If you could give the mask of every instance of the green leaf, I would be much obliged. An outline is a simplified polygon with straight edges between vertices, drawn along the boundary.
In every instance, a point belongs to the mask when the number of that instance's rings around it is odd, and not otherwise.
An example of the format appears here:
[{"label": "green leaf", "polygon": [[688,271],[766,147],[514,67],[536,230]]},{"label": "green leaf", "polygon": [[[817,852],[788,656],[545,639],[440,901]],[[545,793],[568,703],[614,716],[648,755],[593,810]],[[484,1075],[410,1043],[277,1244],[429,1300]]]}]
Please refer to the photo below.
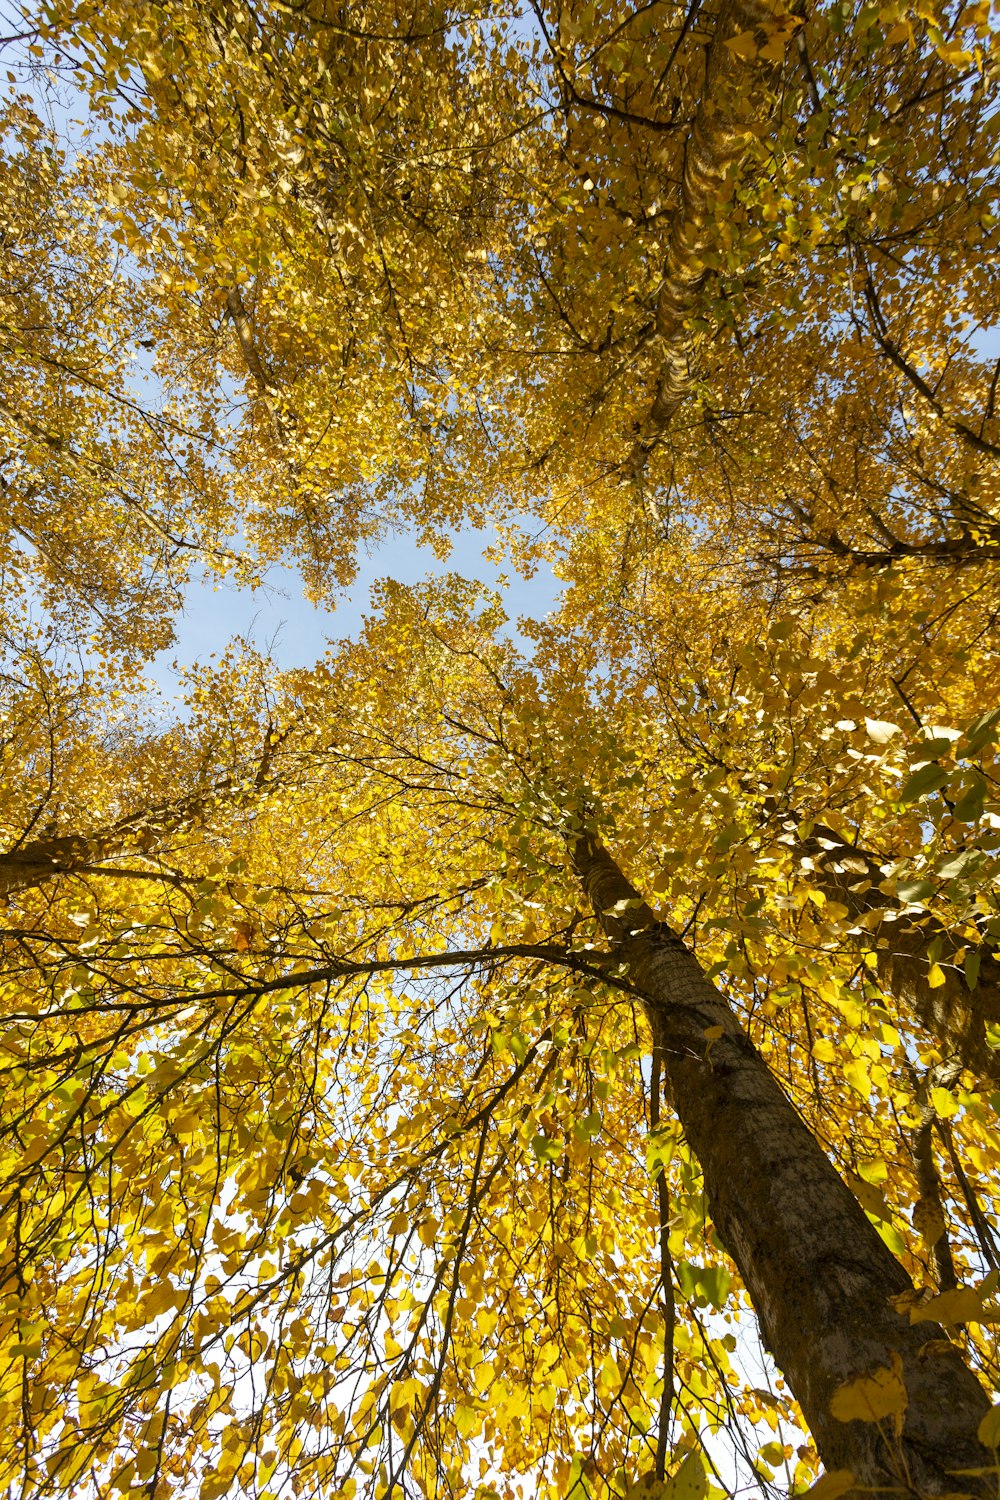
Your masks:
[{"label": "green leaf", "polygon": [[646,1140],[646,1165],[648,1174],[655,1178],[663,1166],[669,1165],[673,1155],[675,1142],[673,1133],[667,1126],[666,1128],[650,1131]]},{"label": "green leaf", "polygon": [[592,1141],[600,1132],[603,1118],[599,1112],[592,1112],[577,1123],[574,1128],[574,1132],[580,1141]]},{"label": "green leaf", "polygon": [[899,900],[906,903],[920,902],[933,895],[935,890],[933,883],[925,879],[915,879],[910,881],[902,881],[897,884],[896,893]]},{"label": "green leaf", "polygon": [[907,778],[899,793],[899,801],[904,804],[916,801],[943,787],[950,780],[950,773],[933,763],[923,766]]},{"label": "green leaf", "polygon": [[726,852],[744,836],[744,830],[741,825],[735,822],[731,822],[723,827],[715,836],[712,841],[712,848],[719,852]]},{"label": "green leaf", "polygon": [[977,949],[970,949],[966,954],[964,961],[964,974],[967,986],[970,991],[976,989],[981,963],[981,952]]},{"label": "green leaf", "polygon": [[996,737],[1000,726],[1000,709],[996,709],[981,716],[968,726],[965,732],[966,745],[962,753],[967,756],[976,754]]},{"label": "green leaf", "polygon": [[566,1490],[566,1500],[583,1500],[591,1494],[590,1487],[583,1472],[583,1461],[579,1455],[574,1455],[571,1465]]},{"label": "green leaf", "polygon": [[732,1278],[729,1272],[723,1266],[705,1266],[690,1262],[680,1262],[677,1267],[677,1279],[683,1293],[690,1298],[699,1298],[719,1309],[725,1304]]},{"label": "green leaf", "polygon": [[721,1309],[725,1304],[732,1279],[730,1273],[722,1266],[705,1267],[700,1278],[702,1286],[709,1300],[716,1309]]},{"label": "green leaf", "polygon": [[949,736],[940,736],[924,740],[919,740],[910,746],[910,763],[923,763],[938,759],[950,750],[953,742]]},{"label": "green leaf", "polygon": [[527,1054],[529,1046],[527,1039],[517,1032],[511,1034],[509,1041],[510,1050],[516,1061],[519,1063],[523,1062]]},{"label": "green leaf", "polygon": [[538,1134],[533,1137],[530,1144],[533,1153],[538,1161],[552,1163],[560,1159],[563,1153],[563,1145],[561,1141],[550,1138],[543,1134]]},{"label": "green leaf", "polygon": [[961,851],[942,862],[937,868],[937,874],[944,879],[955,879],[981,863],[984,857],[980,850],[968,849]]},{"label": "green leaf", "polygon": [[957,821],[970,824],[978,822],[983,814],[986,789],[986,782],[981,778],[977,777],[970,788],[966,790],[957,803],[954,810],[954,815]]}]

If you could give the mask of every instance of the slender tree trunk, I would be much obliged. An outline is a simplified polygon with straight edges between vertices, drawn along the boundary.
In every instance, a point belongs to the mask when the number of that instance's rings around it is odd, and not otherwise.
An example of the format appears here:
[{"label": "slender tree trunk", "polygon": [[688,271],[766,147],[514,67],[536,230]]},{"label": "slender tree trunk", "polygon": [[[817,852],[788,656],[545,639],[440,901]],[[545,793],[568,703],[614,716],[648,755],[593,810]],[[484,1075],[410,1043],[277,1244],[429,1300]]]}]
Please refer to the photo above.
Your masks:
[{"label": "slender tree trunk", "polygon": [[0,855],[0,894],[6,895],[17,891],[36,887],[59,875],[89,864],[104,856],[94,852],[91,840],[84,836],[67,835],[32,841]]},{"label": "slender tree trunk", "polygon": [[[952,1471],[988,1466],[992,1459],[975,1435],[990,1402],[956,1348],[935,1324],[912,1324],[891,1303],[912,1285],[752,1045],[731,1008],[679,937],[645,905],[603,846],[582,834],[572,848],[573,863],[600,921],[642,993],[674,1107],[702,1169],[712,1219],[749,1292],[768,1346],[799,1402],[827,1469],[850,1469],[858,1486],[887,1495],[995,1494],[995,1484]],[[837,1387],[898,1361],[908,1398],[903,1431],[896,1437],[891,1422],[838,1421],[830,1412]]]},{"label": "slender tree trunk", "polygon": [[936,1116],[933,1107],[926,1097],[926,1087],[918,1097],[919,1125],[911,1134],[911,1149],[916,1171],[919,1195],[914,1212],[914,1222],[933,1257],[939,1290],[948,1291],[958,1287],[958,1279],[949,1239],[941,1180],[934,1157],[934,1131]]},{"label": "slender tree trunk", "polygon": [[[1000,964],[990,951],[984,951],[977,983],[969,987],[958,954],[966,945],[931,914],[919,923],[904,915],[901,904],[878,889],[884,878],[878,858],[866,850],[849,844],[833,829],[816,824],[810,837],[799,845],[799,860],[826,896],[843,904],[855,919],[870,918],[866,928],[876,953],[878,976],[885,990],[906,1006],[928,1032],[939,1039],[947,1057],[1000,1089],[1000,1053],[986,1044],[986,1023],[1000,1021]],[[932,986],[930,945],[934,944],[942,983]],[[882,913],[881,920],[870,926],[871,913]]]},{"label": "slender tree trunk", "polygon": [[136,854],[151,854],[161,845],[165,837],[204,822],[216,800],[226,798],[236,802],[256,796],[272,782],[271,762],[274,746],[279,742],[269,727],[259,762],[251,776],[227,775],[200,789],[119,819],[105,827],[74,834],[55,834],[47,838],[27,842],[0,854],[0,896],[39,886],[59,876],[74,873],[100,873],[97,867],[109,859]]}]

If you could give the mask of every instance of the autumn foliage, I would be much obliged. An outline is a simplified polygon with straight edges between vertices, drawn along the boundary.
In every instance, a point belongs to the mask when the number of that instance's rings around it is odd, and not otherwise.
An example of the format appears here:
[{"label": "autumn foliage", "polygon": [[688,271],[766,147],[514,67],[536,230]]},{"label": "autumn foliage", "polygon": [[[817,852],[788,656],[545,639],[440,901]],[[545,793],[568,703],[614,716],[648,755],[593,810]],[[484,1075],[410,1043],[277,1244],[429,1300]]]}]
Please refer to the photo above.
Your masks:
[{"label": "autumn foliage", "polygon": [[[0,570],[0,899],[0,1490],[13,1497],[384,1500],[706,1500],[726,1494],[995,1498],[1000,1480],[1000,1223],[1000,409],[1000,42],[988,0],[691,0],[428,0],[48,0],[5,17],[0,186]],[[171,641],[187,588],[294,564],[318,603],[350,589],[362,549],[403,534],[439,548],[467,521],[487,529],[509,572],[551,568],[563,586],[556,609],[512,628],[501,595],[454,573],[411,587],[381,584],[363,629],[306,669],[283,672],[222,627],[214,659],[187,670],[183,704],[154,711],[141,671]]]}]

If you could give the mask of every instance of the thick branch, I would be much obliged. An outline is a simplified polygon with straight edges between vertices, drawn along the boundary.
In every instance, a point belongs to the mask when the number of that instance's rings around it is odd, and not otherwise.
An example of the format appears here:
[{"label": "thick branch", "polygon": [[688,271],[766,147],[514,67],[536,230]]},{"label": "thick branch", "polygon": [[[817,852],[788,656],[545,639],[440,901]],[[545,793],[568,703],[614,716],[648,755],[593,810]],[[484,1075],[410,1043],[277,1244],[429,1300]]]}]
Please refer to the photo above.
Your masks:
[{"label": "thick branch", "polygon": [[1000,457],[1000,446],[987,440],[960,418],[948,412],[933,388],[907,358],[900,347],[890,336],[870,271],[866,278],[864,290],[865,299],[871,315],[871,325],[873,336],[884,356],[923,398],[934,413],[960,440],[978,453],[995,459]]},{"label": "thick branch", "polygon": [[104,827],[74,834],[58,834],[26,843],[0,854],[0,894],[34,888],[61,875],[83,872],[99,875],[101,862],[133,852],[151,853],[168,834],[178,832],[204,820],[214,798],[252,796],[263,790],[271,781],[271,758],[276,740],[269,731],[252,783],[234,775],[223,776],[209,786],[121,818]]},{"label": "thick branch", "polygon": [[258,391],[260,399],[268,414],[278,441],[284,443],[288,436],[287,427],[280,410],[274,400],[275,388],[258,352],[252,323],[244,304],[238,287],[234,286],[228,290],[226,301],[227,310],[234,326],[243,359]]}]

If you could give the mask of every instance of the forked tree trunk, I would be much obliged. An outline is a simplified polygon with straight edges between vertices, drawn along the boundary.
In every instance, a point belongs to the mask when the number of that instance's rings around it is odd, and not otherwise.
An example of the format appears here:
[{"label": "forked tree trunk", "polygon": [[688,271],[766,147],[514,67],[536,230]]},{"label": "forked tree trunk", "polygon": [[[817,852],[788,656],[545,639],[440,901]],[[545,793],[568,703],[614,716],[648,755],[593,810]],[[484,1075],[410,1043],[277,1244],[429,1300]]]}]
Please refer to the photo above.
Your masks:
[{"label": "forked tree trunk", "polygon": [[[849,844],[837,832],[823,825],[815,825],[811,835],[798,846],[798,861],[827,897],[845,906],[854,919],[867,918],[866,935],[876,952],[876,971],[883,988],[910,1011],[924,1028],[940,1041],[946,1060],[953,1058],[972,1073],[1000,1088],[1000,1053],[986,1045],[986,1024],[1000,1022],[1000,963],[991,951],[984,951],[976,984],[969,986],[959,954],[966,945],[931,914],[917,922],[903,913],[902,904],[878,889],[884,878],[879,859],[867,850]],[[932,961],[938,964],[940,984],[930,984]],[[881,915],[873,924],[872,914]],[[931,944],[937,957],[932,959]]]},{"label": "forked tree trunk", "polygon": [[[992,1458],[977,1440],[977,1428],[990,1403],[958,1350],[933,1323],[912,1324],[890,1301],[912,1287],[907,1277],[746,1036],[734,1012],[678,936],[654,916],[598,841],[582,834],[572,848],[573,863],[599,919],[644,997],[655,1040],[661,1049],[669,1096],[702,1169],[710,1211],[721,1240],[737,1266],[757,1313],[764,1339],[799,1401],[826,1468],[851,1470],[861,1495],[996,1495],[995,1482],[953,1471],[987,1467]],[[830,1411],[837,1387],[892,1364],[898,1358],[909,1401],[901,1436],[895,1437],[891,1422],[839,1421]]]}]

